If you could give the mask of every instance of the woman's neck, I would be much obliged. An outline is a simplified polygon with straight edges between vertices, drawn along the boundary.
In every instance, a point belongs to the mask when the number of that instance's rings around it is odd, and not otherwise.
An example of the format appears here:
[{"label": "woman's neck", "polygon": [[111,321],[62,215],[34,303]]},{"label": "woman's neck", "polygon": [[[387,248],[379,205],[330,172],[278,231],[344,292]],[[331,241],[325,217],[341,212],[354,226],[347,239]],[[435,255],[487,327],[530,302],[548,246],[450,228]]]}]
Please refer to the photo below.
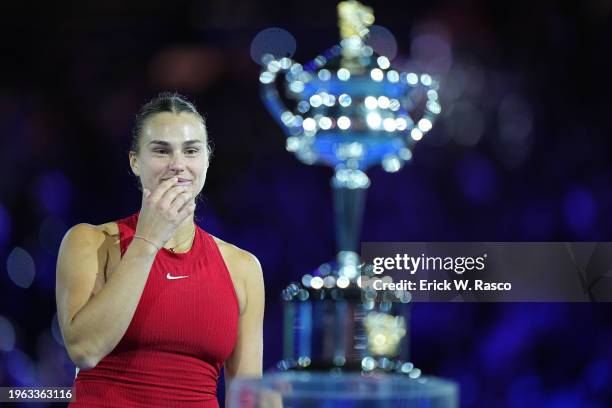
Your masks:
[{"label": "woman's neck", "polygon": [[195,225],[193,215],[183,220],[181,224],[178,226],[173,235],[166,243],[164,247],[168,249],[175,249],[179,250],[183,248],[187,248],[191,246],[191,238],[193,237],[195,230]]}]

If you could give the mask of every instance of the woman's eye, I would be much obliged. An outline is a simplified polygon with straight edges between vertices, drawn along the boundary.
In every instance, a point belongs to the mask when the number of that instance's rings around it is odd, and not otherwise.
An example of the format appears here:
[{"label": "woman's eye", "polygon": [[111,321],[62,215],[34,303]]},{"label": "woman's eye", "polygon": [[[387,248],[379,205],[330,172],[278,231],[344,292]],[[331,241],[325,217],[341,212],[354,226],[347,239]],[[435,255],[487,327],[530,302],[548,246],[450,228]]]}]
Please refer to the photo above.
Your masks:
[{"label": "woman's eye", "polygon": [[159,154],[165,154],[167,151],[164,149],[156,149],[155,148],[154,153]]},{"label": "woman's eye", "polygon": [[198,150],[196,149],[188,149],[186,153],[190,155],[194,155],[198,153]]}]

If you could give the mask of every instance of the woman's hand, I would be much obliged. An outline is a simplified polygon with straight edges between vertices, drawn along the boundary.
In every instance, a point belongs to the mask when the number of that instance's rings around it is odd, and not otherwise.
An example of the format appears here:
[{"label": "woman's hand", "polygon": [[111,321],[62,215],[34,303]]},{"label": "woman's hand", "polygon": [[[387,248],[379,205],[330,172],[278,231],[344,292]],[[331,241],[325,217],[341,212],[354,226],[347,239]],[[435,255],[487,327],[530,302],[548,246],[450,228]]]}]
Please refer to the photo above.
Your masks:
[{"label": "woman's hand", "polygon": [[135,235],[161,248],[170,239],[181,222],[194,213],[196,206],[190,193],[188,187],[177,186],[178,177],[174,177],[163,182],[152,192],[147,189],[143,189],[142,207],[139,216]]}]

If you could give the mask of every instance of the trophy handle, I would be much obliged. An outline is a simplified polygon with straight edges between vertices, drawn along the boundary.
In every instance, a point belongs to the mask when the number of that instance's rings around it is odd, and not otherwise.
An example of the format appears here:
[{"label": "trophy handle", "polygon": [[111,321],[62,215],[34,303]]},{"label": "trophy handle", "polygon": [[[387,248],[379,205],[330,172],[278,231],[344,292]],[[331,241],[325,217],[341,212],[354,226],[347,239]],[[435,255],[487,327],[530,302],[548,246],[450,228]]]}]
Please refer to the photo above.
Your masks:
[{"label": "trophy handle", "polygon": [[[260,94],[264,104],[287,136],[291,136],[287,123],[282,120],[286,117],[283,113],[291,111],[284,103],[279,94],[276,84],[276,78],[279,73],[285,74],[295,62],[287,57],[285,57],[277,61],[269,54],[262,59],[263,62],[268,64],[268,71],[264,72],[260,77],[260,81],[262,85]],[[272,68],[269,64],[275,64]]]}]

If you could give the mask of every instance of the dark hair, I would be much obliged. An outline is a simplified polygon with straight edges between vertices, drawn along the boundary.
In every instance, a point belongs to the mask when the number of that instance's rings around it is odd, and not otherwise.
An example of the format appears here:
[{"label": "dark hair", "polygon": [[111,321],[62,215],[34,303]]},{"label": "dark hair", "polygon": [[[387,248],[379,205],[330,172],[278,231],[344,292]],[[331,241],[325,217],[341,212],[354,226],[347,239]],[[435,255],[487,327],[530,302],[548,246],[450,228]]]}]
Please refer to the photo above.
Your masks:
[{"label": "dark hair", "polygon": [[[193,104],[185,97],[175,92],[163,92],[142,106],[136,116],[134,127],[132,133],[132,138],[130,150],[136,153],[139,153],[139,143],[143,127],[146,120],[157,113],[168,112],[178,114],[185,112],[192,114],[199,119],[206,130],[206,123],[203,117],[197,110]],[[211,145],[207,134],[206,146],[210,157],[212,153]]]}]

